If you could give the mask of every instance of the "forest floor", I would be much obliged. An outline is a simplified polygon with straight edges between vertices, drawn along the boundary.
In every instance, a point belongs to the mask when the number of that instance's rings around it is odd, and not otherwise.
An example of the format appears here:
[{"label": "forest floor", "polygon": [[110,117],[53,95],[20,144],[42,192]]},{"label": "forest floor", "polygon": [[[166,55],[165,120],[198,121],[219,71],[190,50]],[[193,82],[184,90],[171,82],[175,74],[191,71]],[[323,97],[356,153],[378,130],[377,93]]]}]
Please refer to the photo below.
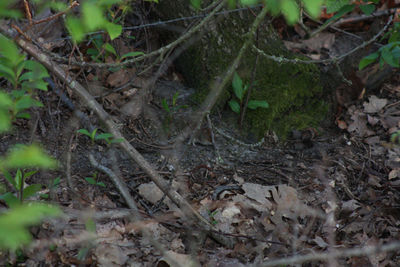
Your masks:
[{"label": "forest floor", "polygon": [[[400,129],[400,73],[395,72],[373,92],[365,91],[359,99],[346,103],[340,114],[333,115],[320,128],[295,131],[283,143],[272,134],[266,135],[263,142],[251,144],[243,140],[232,125],[231,112],[225,110],[211,114],[192,144],[183,143],[178,148],[170,142],[186,120],[190,109],[182,108],[167,112],[162,101],[170,101],[177,90],[181,96],[189,96],[191,91],[183,85],[178,73],[171,70],[157,82],[147,103],[135,103],[144,112],[136,112],[126,105],[151,75],[136,78],[136,86],[122,92],[115,92],[96,98],[117,124],[124,136],[169,184],[170,188],[180,193],[215,229],[214,235],[204,232],[187,218],[185,211],[173,204],[140,167],[115,145],[100,139],[94,142],[76,130],[94,125],[102,133],[107,132],[93,113],[85,111],[89,124],[78,124],[77,107],[72,112],[53,89],[38,94],[45,107],[32,110],[32,118],[17,120],[12,132],[1,135],[0,152],[4,153],[11,146],[18,143],[40,143],[62,166],[59,170],[39,172],[25,182],[43,184],[43,194],[49,194],[51,202],[63,207],[64,217],[51,220],[31,229],[35,241],[20,255],[0,253],[0,265],[18,262],[27,266],[161,266],[189,266],[196,263],[205,266],[286,266],[297,263],[306,266],[321,266],[328,260],[335,266],[400,266],[400,252],[384,246],[400,239],[400,148],[397,144],[396,131]],[[117,88],[129,81],[129,70],[118,71],[116,75],[104,72],[98,81],[90,73],[76,79],[86,84],[94,96],[105,86]],[[123,180],[139,211],[135,213],[126,205],[126,200],[110,177],[111,172]],[[101,172],[89,159],[90,154],[110,173]],[[72,92],[65,90],[65,94],[74,104],[79,102]],[[63,84],[57,81],[54,88],[63,88]],[[179,105],[187,104],[183,97]],[[334,259],[330,253],[339,253]]]}]

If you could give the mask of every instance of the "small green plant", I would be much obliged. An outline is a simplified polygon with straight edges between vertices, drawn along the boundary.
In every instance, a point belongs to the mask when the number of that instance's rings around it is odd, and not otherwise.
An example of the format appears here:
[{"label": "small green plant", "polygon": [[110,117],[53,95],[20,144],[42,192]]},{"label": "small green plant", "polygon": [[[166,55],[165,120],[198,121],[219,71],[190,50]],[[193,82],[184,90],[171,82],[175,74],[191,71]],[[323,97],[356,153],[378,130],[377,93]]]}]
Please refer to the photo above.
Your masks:
[{"label": "small green plant", "polygon": [[[243,109],[244,105],[243,101],[249,87],[249,84],[243,85],[243,82],[239,75],[235,72],[232,82],[232,85],[234,93],[237,99],[233,99],[228,102],[228,103],[230,107],[235,113],[239,114],[241,113],[241,109]],[[247,104],[247,108],[252,109],[263,108],[267,108],[270,106],[269,105],[266,101],[262,100],[249,100]]]},{"label": "small green plant", "polygon": [[77,132],[87,136],[89,137],[92,143],[93,146],[96,140],[104,140],[107,144],[108,145],[115,143],[119,143],[123,141],[123,139],[121,138],[115,139],[112,134],[108,133],[106,133],[96,134],[98,129],[96,128],[91,132],[87,131],[89,130],[83,129],[79,129]]},{"label": "small green plant", "polygon": [[211,223],[213,225],[219,224],[218,223],[218,222],[214,217],[218,212],[218,210],[214,210],[216,211],[211,211],[213,212],[209,211],[210,224]]},{"label": "small green plant", "polygon": [[129,57],[136,57],[142,55],[144,55],[144,53],[139,51],[135,51],[129,52],[121,56],[120,56],[112,45],[112,44],[108,42],[104,42],[102,34],[97,34],[90,37],[90,39],[93,43],[93,47],[87,50],[87,54],[91,56],[92,60],[98,62],[104,62],[107,57],[107,56],[112,55],[116,58],[116,62],[120,62],[125,59]]},{"label": "small green plant", "polygon": [[169,126],[173,120],[174,114],[180,110],[189,107],[186,105],[178,105],[177,102],[179,96],[179,92],[176,92],[173,96],[172,98],[171,105],[169,105],[167,99],[165,98],[164,97],[161,101],[162,107],[167,114],[164,122],[167,132],[169,132]]},{"label": "small green plant", "polygon": [[359,63],[359,69],[361,70],[379,59],[379,62],[381,69],[385,63],[386,63],[393,67],[398,68],[400,67],[400,22],[395,22],[393,28],[387,33],[382,37],[385,38],[389,37],[388,44],[381,47],[378,51],[371,54],[361,59]]},{"label": "small green plant", "polygon": [[6,202],[9,207],[14,207],[18,204],[22,204],[24,200],[34,195],[42,189],[42,185],[38,184],[33,184],[25,187],[25,181],[37,172],[36,170],[27,172],[20,171],[22,170],[18,168],[14,176],[14,177],[6,170],[3,171],[3,174],[6,179],[12,186],[15,191],[16,189],[16,196],[10,192],[6,192],[6,193],[0,196],[0,199],[2,199]]},{"label": "small green plant", "polygon": [[85,179],[89,184],[103,187],[107,187],[106,186],[103,182],[98,182],[97,179],[98,173],[96,172],[94,173],[93,173],[91,177],[85,177]]},{"label": "small green plant", "polygon": [[[39,101],[35,99],[34,93],[36,89],[47,91],[47,84],[43,79],[43,78],[49,77],[47,70],[42,65],[35,61],[27,60],[25,55],[19,53],[18,49],[12,41],[3,36],[0,36],[0,77],[5,77],[12,87],[11,91],[7,94],[9,98],[5,97],[6,93],[0,92],[0,116],[5,117],[4,109],[7,108],[11,115],[11,121],[13,121],[17,118],[30,118],[30,114],[25,111],[32,107],[43,107],[43,104]],[[9,119],[6,119],[4,123],[8,123]],[[4,127],[1,122],[0,124],[0,128]]]}]

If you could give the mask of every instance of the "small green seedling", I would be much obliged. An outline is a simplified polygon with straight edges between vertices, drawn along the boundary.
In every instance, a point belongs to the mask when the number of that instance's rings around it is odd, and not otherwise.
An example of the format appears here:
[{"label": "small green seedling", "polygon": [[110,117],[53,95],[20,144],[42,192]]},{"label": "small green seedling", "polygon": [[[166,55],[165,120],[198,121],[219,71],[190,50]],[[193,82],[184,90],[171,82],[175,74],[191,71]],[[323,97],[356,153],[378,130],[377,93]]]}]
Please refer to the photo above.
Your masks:
[{"label": "small green seedling", "polygon": [[164,97],[161,101],[162,107],[166,112],[167,114],[165,122],[166,128],[168,133],[170,123],[172,122],[174,114],[180,110],[188,107],[187,105],[178,105],[177,102],[179,94],[179,92],[176,92],[173,96],[171,105],[169,105],[167,99],[165,98]]},{"label": "small green seedling", "polygon": [[[228,102],[228,103],[230,107],[235,113],[240,114],[243,107],[243,101],[249,86],[248,84],[244,85],[242,80],[239,75],[235,72],[232,82],[232,85],[234,93],[237,99],[233,99]],[[269,105],[266,101],[262,100],[249,100],[247,104],[247,108],[252,109],[263,108],[267,108],[270,106]]]},{"label": "small green seedling", "polygon": [[8,182],[10,183],[17,192],[17,196],[16,196],[10,192],[8,192],[0,196],[0,198],[6,202],[9,207],[14,207],[19,204],[22,204],[24,200],[34,195],[42,189],[42,185],[38,184],[34,184],[24,187],[26,179],[34,175],[37,171],[24,172],[18,169],[14,177],[6,170],[3,171],[3,174]]},{"label": "small green seedling", "polygon": [[97,178],[98,173],[96,172],[94,173],[93,173],[91,177],[85,177],[85,179],[89,184],[99,186],[106,187],[106,185],[102,182],[98,182],[97,180],[98,176]]},{"label": "small green seedling", "polygon": [[108,133],[104,133],[98,134],[96,135],[98,129],[96,128],[91,132],[87,131],[89,130],[83,129],[79,129],[78,132],[87,136],[91,139],[92,145],[94,144],[96,140],[103,140],[109,145],[115,143],[119,143],[123,141],[123,139],[121,138],[115,139],[112,134]]},{"label": "small green seedling", "polygon": [[214,217],[218,212],[218,210],[214,210],[216,211],[209,211],[209,215],[210,219],[212,225],[214,225],[218,224],[218,222]]}]

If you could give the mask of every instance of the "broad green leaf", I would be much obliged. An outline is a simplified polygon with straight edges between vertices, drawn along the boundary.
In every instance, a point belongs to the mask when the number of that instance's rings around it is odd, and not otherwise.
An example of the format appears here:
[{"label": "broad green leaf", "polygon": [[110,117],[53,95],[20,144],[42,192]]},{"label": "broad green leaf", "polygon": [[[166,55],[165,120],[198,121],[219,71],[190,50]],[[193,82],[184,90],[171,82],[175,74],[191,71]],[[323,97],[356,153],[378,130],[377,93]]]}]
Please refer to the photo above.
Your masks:
[{"label": "broad green leaf", "polygon": [[241,5],[246,6],[251,6],[255,5],[260,1],[258,0],[240,0]]},{"label": "broad green leaf", "polygon": [[232,110],[233,111],[238,114],[240,113],[240,106],[238,102],[234,100],[230,100],[228,103]]},{"label": "broad green leaf", "polygon": [[122,31],[122,26],[120,25],[109,22],[106,22],[104,26],[106,30],[109,35],[111,40],[113,40],[119,36],[121,35]]},{"label": "broad green leaf", "polygon": [[15,85],[15,77],[16,75],[12,68],[0,63],[0,77],[4,77],[10,82],[14,85]]},{"label": "broad green leaf", "polygon": [[27,109],[33,106],[34,106],[34,102],[32,98],[30,96],[26,95],[19,99],[15,102],[15,107],[18,111]]},{"label": "broad green leaf", "polygon": [[67,17],[66,22],[65,24],[68,30],[71,35],[73,40],[78,43],[80,42],[84,39],[85,33],[84,29],[82,26],[81,21],[77,18],[71,17]]},{"label": "broad green leaf", "polygon": [[393,67],[400,67],[399,60],[399,58],[396,58],[394,53],[392,53],[392,51],[388,49],[383,49],[381,53],[381,55],[385,62]]},{"label": "broad green leaf", "polygon": [[54,206],[47,205],[43,204],[35,203],[36,204],[22,205],[18,206],[0,215],[0,249],[8,249],[15,250],[21,246],[29,244],[31,240],[31,236],[29,231],[27,228],[28,226],[39,223],[42,220],[50,216],[57,216],[61,215],[60,209]]},{"label": "broad green leaf", "polygon": [[90,184],[95,185],[96,183],[95,179],[91,177],[85,177],[85,180]]},{"label": "broad green leaf", "polygon": [[10,117],[8,111],[0,110],[0,133],[4,132],[10,129],[11,125],[11,122]]},{"label": "broad green leaf", "polygon": [[294,24],[298,22],[300,18],[299,8],[295,0],[282,0],[281,7],[282,13],[289,25],[290,24]]},{"label": "broad green leaf", "polygon": [[200,9],[201,7],[201,0],[190,0],[191,5],[196,9]]},{"label": "broad green leaf", "polygon": [[374,62],[378,59],[379,55],[378,52],[376,52],[371,54],[367,56],[366,56],[360,60],[359,65],[359,70],[361,70],[363,69],[370,64]]},{"label": "broad green leaf", "polygon": [[99,134],[94,138],[97,140],[108,139],[113,137],[113,135],[109,133],[101,133],[103,134]]},{"label": "broad green leaf", "polygon": [[[10,192],[7,192],[7,193],[0,195],[0,199],[5,201],[8,206],[8,207],[13,208],[19,205],[20,204],[20,200]],[[1,219],[1,214],[0,217]],[[1,241],[1,237],[0,239]]]},{"label": "broad green leaf", "polygon": [[372,14],[375,10],[375,5],[373,4],[370,4],[366,5],[361,5],[359,6],[363,13],[367,15],[368,15]]},{"label": "broad green leaf", "polygon": [[13,103],[11,99],[8,94],[2,91],[0,91],[0,109],[7,108],[9,108]]},{"label": "broad green leaf", "polygon": [[28,146],[24,145],[19,145],[21,146],[17,146],[10,151],[5,159],[2,159],[6,168],[35,168],[33,167],[48,169],[53,169],[57,167],[57,161],[53,159],[46,154],[45,154],[43,150],[36,145],[32,145]]},{"label": "broad green leaf", "polygon": [[4,176],[10,184],[12,184],[14,188],[17,188],[17,186],[16,182],[12,176],[7,170],[3,170],[3,174]]},{"label": "broad green leaf", "polygon": [[279,14],[281,10],[280,8],[280,4],[281,0],[266,0],[266,5],[268,9],[269,12],[274,16],[278,15]]},{"label": "broad green leaf", "polygon": [[243,88],[243,84],[242,80],[239,75],[235,72],[233,77],[232,84],[233,90],[237,98],[241,101],[243,98],[244,91]]},{"label": "broad green leaf", "polygon": [[82,5],[83,22],[87,29],[87,30],[91,31],[96,30],[101,28],[105,25],[106,21],[102,10],[100,6],[93,2],[85,1]]},{"label": "broad green leaf", "polygon": [[269,106],[269,105],[266,101],[258,100],[250,100],[248,103],[248,108],[253,109],[253,110],[259,108],[268,108]]},{"label": "broad green leaf", "polygon": [[24,66],[25,68],[32,71],[37,76],[33,79],[35,80],[47,77],[49,77],[49,75],[47,69],[41,64],[35,61],[31,60],[26,60]]},{"label": "broad green leaf", "polygon": [[29,178],[33,175],[37,173],[39,171],[35,170],[32,170],[34,171],[31,171],[24,173],[23,177],[24,179],[25,180]]},{"label": "broad green leaf", "polygon": [[106,185],[102,182],[97,182],[96,185],[104,187],[106,187]]},{"label": "broad green leaf", "polygon": [[19,168],[16,172],[14,180],[15,180],[16,185],[16,189],[19,190],[23,187],[23,178],[22,173],[20,169]]},{"label": "broad green leaf", "polygon": [[338,11],[346,5],[350,4],[350,1],[348,0],[326,0],[326,13],[328,14],[333,13]]},{"label": "broad green leaf", "polygon": [[116,56],[117,56],[117,53],[113,46],[109,43],[105,43],[107,44],[104,44],[104,49],[108,52]]},{"label": "broad green leaf", "polygon": [[29,113],[25,112],[18,112],[16,116],[16,118],[26,119],[30,119],[31,117]]},{"label": "broad green leaf", "polygon": [[37,184],[33,184],[28,186],[23,190],[23,199],[26,199],[34,195],[41,190],[42,186],[43,185]]},{"label": "broad green leaf", "polygon": [[325,0],[303,0],[304,5],[307,12],[314,18],[316,18],[320,16],[321,12],[321,7],[324,1]]},{"label": "broad green leaf", "polygon": [[345,5],[332,17],[326,21],[323,25],[324,26],[332,21],[339,19],[341,17],[347,13],[352,11],[354,9],[355,5]]},{"label": "broad green leaf", "polygon": [[87,131],[89,130],[84,129],[80,129],[76,132],[89,136],[90,138],[91,134]]},{"label": "broad green leaf", "polygon": [[128,57],[134,57],[144,55],[144,53],[139,51],[132,51],[134,52],[129,52],[125,54],[121,57],[121,61],[122,60]]},{"label": "broad green leaf", "polygon": [[12,64],[12,66],[15,66],[17,63],[20,56],[17,46],[15,45],[13,41],[9,40],[9,39],[2,35],[0,35],[0,54],[4,57],[8,59],[9,59]]}]

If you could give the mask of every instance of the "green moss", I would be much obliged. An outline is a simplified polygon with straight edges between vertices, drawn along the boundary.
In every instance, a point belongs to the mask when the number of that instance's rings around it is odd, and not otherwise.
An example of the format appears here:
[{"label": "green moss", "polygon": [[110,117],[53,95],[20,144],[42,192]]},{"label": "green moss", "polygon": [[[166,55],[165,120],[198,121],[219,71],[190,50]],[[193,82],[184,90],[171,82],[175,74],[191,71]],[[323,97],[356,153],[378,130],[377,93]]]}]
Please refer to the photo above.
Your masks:
[{"label": "green moss", "polygon": [[[320,83],[320,74],[317,66],[304,64],[280,64],[260,56],[258,62],[251,99],[258,100],[266,100],[271,106],[267,109],[247,110],[245,119],[246,125],[243,134],[247,136],[250,131],[260,137],[268,130],[272,130],[284,139],[289,131],[318,125],[319,121],[323,119],[328,109],[328,105],[322,100],[322,87]],[[194,87],[198,91],[193,98],[196,103],[200,104],[205,98],[213,81],[223,75],[238,53],[244,41],[245,35],[254,18],[250,12],[245,12],[239,16],[232,15],[219,17],[216,22],[208,26],[213,29],[204,35],[200,41],[185,52],[177,61],[177,67],[184,76],[188,86]],[[269,54],[294,59],[295,55],[286,49],[275,33],[268,22],[260,27],[257,46]],[[246,53],[237,71],[244,82],[250,82],[257,56],[250,48]],[[217,109],[227,108],[226,104],[232,96],[232,86],[227,86],[215,105]]]}]

